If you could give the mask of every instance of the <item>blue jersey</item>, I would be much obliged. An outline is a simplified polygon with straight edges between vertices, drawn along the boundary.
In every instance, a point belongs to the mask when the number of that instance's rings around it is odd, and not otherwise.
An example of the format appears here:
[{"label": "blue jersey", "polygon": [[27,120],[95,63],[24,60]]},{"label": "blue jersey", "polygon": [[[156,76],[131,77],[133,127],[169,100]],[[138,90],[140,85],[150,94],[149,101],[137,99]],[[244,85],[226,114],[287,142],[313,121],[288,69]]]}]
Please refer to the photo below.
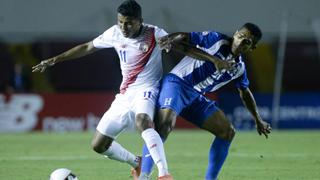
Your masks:
[{"label": "blue jersey", "polygon": [[179,77],[192,87],[197,91],[201,93],[212,92],[218,89],[233,80],[235,80],[236,88],[246,89],[249,85],[249,81],[247,77],[246,72],[245,65],[243,61],[243,56],[241,55],[235,58],[231,52],[231,38],[223,34],[216,32],[212,31],[210,32],[192,32],[190,35],[190,39],[192,44],[212,55],[226,61],[234,59],[236,62],[234,70],[230,71],[217,71],[213,63],[206,61],[200,61],[190,57],[186,56],[178,63],[170,73],[175,75]]}]

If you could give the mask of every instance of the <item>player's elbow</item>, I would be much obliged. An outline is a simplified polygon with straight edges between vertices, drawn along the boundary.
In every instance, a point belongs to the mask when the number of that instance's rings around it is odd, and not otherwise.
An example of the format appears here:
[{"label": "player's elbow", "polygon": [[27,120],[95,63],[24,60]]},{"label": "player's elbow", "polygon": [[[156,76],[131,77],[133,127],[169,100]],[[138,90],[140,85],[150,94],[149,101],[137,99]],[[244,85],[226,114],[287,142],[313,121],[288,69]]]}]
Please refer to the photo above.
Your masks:
[{"label": "player's elbow", "polygon": [[79,49],[80,47],[81,51],[87,53],[85,54],[89,54],[96,51],[97,50],[99,49],[95,48],[92,41],[85,43],[81,45],[80,45]]},{"label": "player's elbow", "polygon": [[90,51],[94,49],[94,46],[92,41],[86,43],[85,42],[84,47],[86,51]]}]

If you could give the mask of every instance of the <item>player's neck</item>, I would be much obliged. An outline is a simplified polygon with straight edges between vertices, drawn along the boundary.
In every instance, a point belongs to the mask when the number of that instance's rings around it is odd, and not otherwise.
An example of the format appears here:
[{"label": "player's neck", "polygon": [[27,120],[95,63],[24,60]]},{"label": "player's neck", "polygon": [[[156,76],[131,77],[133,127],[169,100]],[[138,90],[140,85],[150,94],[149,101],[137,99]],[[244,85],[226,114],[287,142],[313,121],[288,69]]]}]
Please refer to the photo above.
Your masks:
[{"label": "player's neck", "polygon": [[143,28],[143,27],[142,23],[139,29],[132,37],[133,39],[138,37],[141,33]]},{"label": "player's neck", "polygon": [[240,55],[239,51],[238,53],[236,49],[234,49],[233,44],[233,37],[231,41],[230,51],[232,56],[235,57],[239,56]]}]

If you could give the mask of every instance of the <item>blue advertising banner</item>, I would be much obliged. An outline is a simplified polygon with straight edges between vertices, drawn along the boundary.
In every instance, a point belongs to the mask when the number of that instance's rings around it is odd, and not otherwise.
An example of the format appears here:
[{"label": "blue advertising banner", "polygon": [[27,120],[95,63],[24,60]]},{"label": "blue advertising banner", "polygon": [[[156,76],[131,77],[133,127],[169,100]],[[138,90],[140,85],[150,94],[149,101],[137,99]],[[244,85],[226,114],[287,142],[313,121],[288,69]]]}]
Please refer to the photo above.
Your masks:
[{"label": "blue advertising banner", "polygon": [[[272,124],[276,127],[280,129],[320,129],[320,93],[285,93],[287,94],[282,94],[281,99],[279,113],[279,118],[277,122],[272,122],[272,102],[273,98],[272,94],[254,94],[255,99],[258,106],[261,117],[266,121]],[[218,101],[218,106],[225,112],[228,117],[233,123],[236,129],[251,129],[255,128],[255,124],[249,111],[244,107],[238,94],[236,93],[223,93],[219,95]]]}]

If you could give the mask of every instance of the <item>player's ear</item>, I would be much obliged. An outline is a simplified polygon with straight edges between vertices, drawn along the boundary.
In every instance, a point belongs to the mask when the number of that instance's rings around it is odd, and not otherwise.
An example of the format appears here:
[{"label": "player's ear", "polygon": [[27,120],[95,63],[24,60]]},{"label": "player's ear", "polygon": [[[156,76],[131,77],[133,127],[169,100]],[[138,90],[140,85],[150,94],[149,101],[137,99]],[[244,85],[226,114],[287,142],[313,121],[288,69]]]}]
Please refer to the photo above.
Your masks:
[{"label": "player's ear", "polygon": [[257,45],[256,44],[252,45],[252,47],[250,49],[250,51],[254,51],[252,50],[256,49]]},{"label": "player's ear", "polygon": [[250,51],[251,51],[257,48],[257,43],[258,45],[259,39],[258,41],[255,37],[253,40],[252,48],[251,46]]}]

